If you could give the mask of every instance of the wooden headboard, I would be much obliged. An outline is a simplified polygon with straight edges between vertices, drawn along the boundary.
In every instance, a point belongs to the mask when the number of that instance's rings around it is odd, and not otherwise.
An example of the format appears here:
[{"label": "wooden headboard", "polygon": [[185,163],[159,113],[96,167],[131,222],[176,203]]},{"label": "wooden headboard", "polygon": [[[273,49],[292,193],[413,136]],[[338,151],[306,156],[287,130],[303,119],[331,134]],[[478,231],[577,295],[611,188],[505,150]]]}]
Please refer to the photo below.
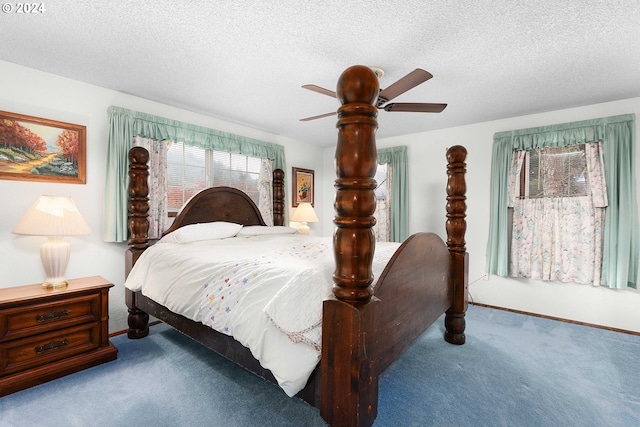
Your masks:
[{"label": "wooden headboard", "polygon": [[[163,234],[168,233],[186,225],[206,222],[223,221],[238,223],[246,226],[266,224],[256,204],[243,192],[237,189],[229,187],[212,187],[201,191],[192,197],[183,207],[174,220],[172,225]],[[148,233],[149,223],[147,217],[149,207],[148,202],[148,165],[149,155],[146,149],[138,146],[132,148],[129,152],[129,199],[128,210],[129,246],[126,256],[126,273],[128,273],[139,256],[150,245]],[[284,171],[277,169],[273,173],[273,223],[280,226],[284,225]]]},{"label": "wooden headboard", "polygon": [[224,221],[237,223],[248,226],[251,225],[266,225],[255,203],[243,192],[237,189],[223,186],[224,187],[212,187],[201,191],[192,197],[183,207],[177,215],[171,227],[166,230],[163,234],[168,234],[176,229],[186,225],[207,222]]}]

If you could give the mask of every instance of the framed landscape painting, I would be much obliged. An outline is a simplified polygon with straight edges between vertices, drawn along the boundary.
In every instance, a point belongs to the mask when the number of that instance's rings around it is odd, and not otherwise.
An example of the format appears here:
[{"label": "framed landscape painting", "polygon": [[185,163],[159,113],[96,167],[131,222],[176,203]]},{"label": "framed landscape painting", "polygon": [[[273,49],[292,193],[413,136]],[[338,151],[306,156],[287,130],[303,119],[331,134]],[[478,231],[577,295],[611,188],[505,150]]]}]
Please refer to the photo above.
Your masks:
[{"label": "framed landscape painting", "polygon": [[0,111],[0,179],[28,181],[86,184],[86,126],[79,125],[8,112]]}]

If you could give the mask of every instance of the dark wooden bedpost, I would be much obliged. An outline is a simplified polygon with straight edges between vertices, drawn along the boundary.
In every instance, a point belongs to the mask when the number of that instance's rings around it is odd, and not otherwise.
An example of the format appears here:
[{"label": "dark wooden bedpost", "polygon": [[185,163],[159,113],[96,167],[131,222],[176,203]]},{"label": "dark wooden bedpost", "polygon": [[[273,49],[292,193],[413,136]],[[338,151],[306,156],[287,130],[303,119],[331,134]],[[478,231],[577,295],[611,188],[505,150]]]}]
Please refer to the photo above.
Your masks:
[{"label": "dark wooden bedpost", "polygon": [[[324,301],[323,316],[331,321],[323,323],[323,332],[321,366],[321,396],[320,409],[322,417],[332,426],[370,426],[377,416],[378,381],[370,337],[374,337],[379,299],[372,298],[373,292],[371,285],[373,280],[372,263],[375,247],[375,238],[372,228],[375,223],[374,217],[377,158],[375,135],[377,128],[377,109],[374,105],[380,90],[376,74],[367,66],[353,66],[342,72],[337,85],[337,95],[342,105],[338,111],[338,139],[336,151],[336,166],[335,231],[333,241],[336,266],[333,277],[335,299]],[[331,330],[325,332],[328,325]]]},{"label": "dark wooden bedpost", "polygon": [[373,106],[377,98],[379,88],[377,78],[369,67],[355,66],[346,70],[339,79],[337,89],[338,98],[343,105],[338,111],[338,139],[336,151],[336,175],[335,186],[337,190],[334,206],[336,215],[334,221],[336,227],[333,240],[336,266],[333,278],[335,286],[332,293],[340,300],[355,302],[366,302],[372,297],[373,291],[370,286],[373,280],[372,263],[375,247],[375,236],[372,229],[376,221],[374,216],[376,203],[374,191],[376,187],[375,174],[377,167],[377,154],[375,136],[377,128],[377,108]]},{"label": "dark wooden bedpost", "polygon": [[149,221],[148,223],[149,200],[148,196],[149,192],[148,183],[149,169],[148,165],[149,155],[148,151],[142,147],[133,147],[129,152],[129,176],[128,199],[128,217],[129,239],[129,247],[142,250],[146,249],[149,245],[148,237],[148,233]]},{"label": "dark wooden bedpost", "polygon": [[284,187],[284,171],[280,169],[275,169],[273,172],[273,222],[275,226],[283,226],[285,221],[284,212],[285,214],[285,204],[284,200],[285,196]]},{"label": "dark wooden bedpost", "polygon": [[446,311],[445,322],[445,340],[451,344],[465,344],[465,314],[468,302],[468,256],[465,245],[466,221],[466,183],[465,179],[467,150],[461,146],[454,146],[447,150],[447,158],[448,162],[447,171],[448,176],[447,187],[447,219],[446,223],[447,239],[447,244],[450,254],[450,280],[452,281],[453,303],[450,309]]},{"label": "dark wooden bedpost", "polygon": [[[144,147],[133,147],[129,152],[129,165],[128,212],[129,244],[126,254],[126,271],[127,275],[139,257],[149,245],[148,234],[148,214],[149,208],[148,167],[149,153]],[[148,327],[149,315],[136,307],[135,296],[133,292],[125,290],[125,301],[128,308],[128,338],[141,338],[147,336],[149,331]]]}]

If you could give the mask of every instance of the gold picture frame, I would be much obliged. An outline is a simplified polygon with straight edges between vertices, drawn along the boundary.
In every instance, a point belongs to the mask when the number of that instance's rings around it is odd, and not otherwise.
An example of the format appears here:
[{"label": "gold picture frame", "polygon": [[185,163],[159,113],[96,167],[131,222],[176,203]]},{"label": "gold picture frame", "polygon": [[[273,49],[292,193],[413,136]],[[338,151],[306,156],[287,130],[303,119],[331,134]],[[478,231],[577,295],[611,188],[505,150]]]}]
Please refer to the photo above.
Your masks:
[{"label": "gold picture frame", "polygon": [[313,207],[314,203],[314,170],[292,167],[292,206],[296,207],[303,202],[309,202]]},{"label": "gold picture frame", "polygon": [[13,180],[81,184],[86,184],[86,126],[8,112],[0,111],[0,179]]}]

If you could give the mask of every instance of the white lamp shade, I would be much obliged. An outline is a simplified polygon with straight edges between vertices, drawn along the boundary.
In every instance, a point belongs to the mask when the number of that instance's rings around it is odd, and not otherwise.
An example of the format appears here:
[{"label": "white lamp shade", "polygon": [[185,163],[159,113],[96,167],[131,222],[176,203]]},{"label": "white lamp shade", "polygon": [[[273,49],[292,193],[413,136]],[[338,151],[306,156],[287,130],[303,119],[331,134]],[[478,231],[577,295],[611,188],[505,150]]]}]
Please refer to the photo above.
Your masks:
[{"label": "white lamp shade", "polygon": [[64,276],[70,255],[70,245],[63,240],[63,236],[89,234],[91,230],[77,209],[71,197],[65,196],[42,195],[38,200],[27,212],[13,230],[14,234],[47,236],[48,240],[40,245],[40,255],[46,277],[43,286],[49,288],[63,287],[68,284]]},{"label": "white lamp shade", "polygon": [[291,221],[300,222],[320,222],[311,204],[307,202],[303,202],[298,205],[291,218]]},{"label": "white lamp shade", "polygon": [[13,230],[13,234],[49,236],[62,236],[90,234],[91,230],[77,209],[75,204],[72,198],[68,196],[62,196],[42,195],[23,217]]},{"label": "white lamp shade", "polygon": [[310,229],[307,223],[310,222],[318,222],[319,220],[310,202],[301,202],[298,206],[292,216],[290,221],[298,222],[300,223],[298,229],[299,233],[305,235],[310,234]]}]

